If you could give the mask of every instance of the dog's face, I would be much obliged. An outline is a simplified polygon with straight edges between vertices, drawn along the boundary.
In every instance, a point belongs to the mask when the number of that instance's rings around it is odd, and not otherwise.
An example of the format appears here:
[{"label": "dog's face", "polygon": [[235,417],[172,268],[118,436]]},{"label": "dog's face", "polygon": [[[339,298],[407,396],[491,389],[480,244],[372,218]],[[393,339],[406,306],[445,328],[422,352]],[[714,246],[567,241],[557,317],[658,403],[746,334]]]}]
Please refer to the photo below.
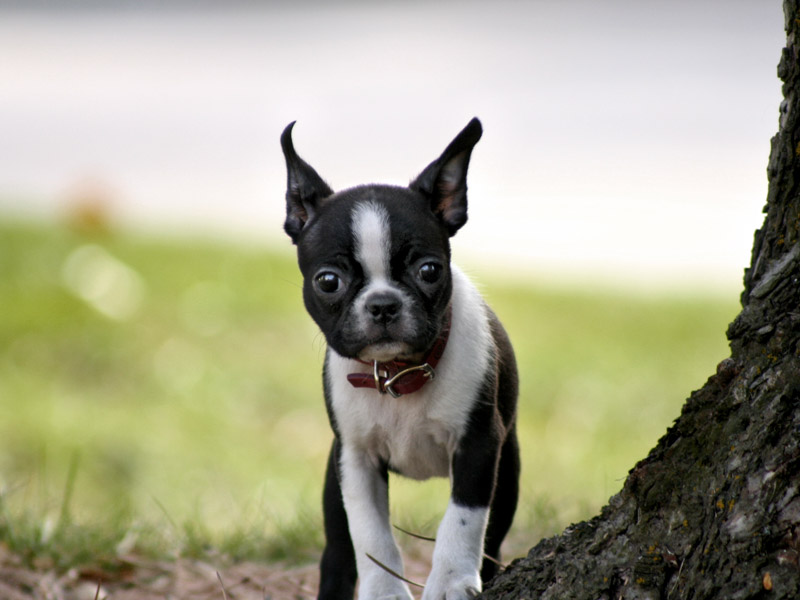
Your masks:
[{"label": "dog's face", "polygon": [[303,296],[307,310],[325,335],[330,347],[342,356],[370,360],[414,359],[431,347],[443,325],[451,293],[449,238],[466,222],[466,173],[471,151],[481,134],[480,122],[473,120],[448,147],[439,159],[430,164],[408,187],[366,185],[334,193],[312,168],[295,154],[291,138],[292,125],[286,128],[281,139],[287,163],[288,177],[286,230],[298,248],[298,262],[304,278]]},{"label": "dog's face", "polygon": [[408,189],[376,186],[369,186],[345,191],[332,197],[316,218],[305,227],[298,241],[298,259],[304,278],[304,297],[306,308],[325,334],[330,346],[342,356],[371,360],[386,361],[398,358],[409,359],[429,348],[438,335],[451,293],[449,238],[446,231],[428,208],[424,197]]}]

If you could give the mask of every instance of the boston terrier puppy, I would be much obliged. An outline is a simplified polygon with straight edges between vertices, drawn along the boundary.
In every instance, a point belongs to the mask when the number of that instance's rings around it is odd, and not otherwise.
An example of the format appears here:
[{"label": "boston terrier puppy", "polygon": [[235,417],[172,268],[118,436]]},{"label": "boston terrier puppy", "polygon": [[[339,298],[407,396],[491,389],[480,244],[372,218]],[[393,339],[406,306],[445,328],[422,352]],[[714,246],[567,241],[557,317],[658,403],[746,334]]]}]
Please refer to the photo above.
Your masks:
[{"label": "boston terrier puppy", "polygon": [[451,261],[450,238],[467,222],[467,169],[473,148],[483,134],[480,122],[474,118],[433,162],[407,187],[369,184],[336,192],[294,151],[291,122],[280,137],[288,172],[285,230],[296,246],[306,309],[328,340],[323,372],[325,402],[334,437],[328,463],[323,496],[326,545],[321,561],[320,599],[352,599],[358,578],[361,600],[412,598],[408,585],[384,568],[403,574],[402,559],[389,522],[388,471],[419,480],[437,476],[450,478],[450,499],[437,533],[431,571],[424,588],[423,600],[459,600],[476,596],[498,569],[499,548],[511,524],[517,503],[520,464],[515,424],[518,378],[514,353],[505,330],[468,278]]}]

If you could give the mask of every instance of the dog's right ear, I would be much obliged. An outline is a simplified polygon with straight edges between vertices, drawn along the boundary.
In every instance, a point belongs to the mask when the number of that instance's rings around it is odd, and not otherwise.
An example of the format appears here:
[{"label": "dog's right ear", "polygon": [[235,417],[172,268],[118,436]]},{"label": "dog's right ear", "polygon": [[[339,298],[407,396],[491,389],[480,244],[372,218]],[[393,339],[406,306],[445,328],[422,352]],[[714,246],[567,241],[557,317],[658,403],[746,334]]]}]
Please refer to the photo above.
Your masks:
[{"label": "dog's right ear", "polygon": [[431,209],[446,228],[451,237],[467,222],[467,189],[466,178],[472,149],[482,136],[482,126],[478,118],[473,118],[448,146],[439,158],[433,162],[410,184],[410,188],[420,193],[428,199]]},{"label": "dog's right ear", "polygon": [[333,191],[316,172],[313,168],[297,155],[294,149],[292,138],[292,129],[296,122],[292,122],[284,130],[281,136],[281,144],[287,167],[286,217],[284,229],[295,244],[301,231],[306,224],[310,220],[324,199],[332,195]]}]

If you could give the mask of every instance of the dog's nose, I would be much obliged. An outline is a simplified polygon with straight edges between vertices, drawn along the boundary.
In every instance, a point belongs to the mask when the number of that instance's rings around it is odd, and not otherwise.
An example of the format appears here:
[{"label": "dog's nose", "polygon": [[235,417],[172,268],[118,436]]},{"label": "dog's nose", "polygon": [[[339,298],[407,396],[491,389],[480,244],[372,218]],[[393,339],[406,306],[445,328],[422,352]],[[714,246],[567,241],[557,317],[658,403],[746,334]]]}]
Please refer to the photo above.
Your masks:
[{"label": "dog's nose", "polygon": [[399,317],[402,306],[400,299],[395,294],[383,292],[373,293],[367,300],[365,305],[367,310],[372,317],[375,323],[386,325],[392,323]]}]

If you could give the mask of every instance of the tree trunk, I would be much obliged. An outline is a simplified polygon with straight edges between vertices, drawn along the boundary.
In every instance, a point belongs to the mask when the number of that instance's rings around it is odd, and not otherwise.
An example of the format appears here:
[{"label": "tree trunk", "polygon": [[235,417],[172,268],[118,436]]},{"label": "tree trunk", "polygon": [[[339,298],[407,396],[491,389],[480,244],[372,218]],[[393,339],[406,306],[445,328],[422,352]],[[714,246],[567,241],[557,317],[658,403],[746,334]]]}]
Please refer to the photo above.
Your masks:
[{"label": "tree trunk", "polygon": [[703,388],[691,394],[679,418],[651,452],[631,470],[623,488],[594,519],[570,527],[559,536],[542,541],[490,583],[482,598],[570,598],[575,600],[653,598],[762,598],[799,599],[800,595],[800,67],[798,59],[800,40],[800,0],[785,0],[787,44],[777,71],[784,83],[778,134],[773,138],[768,168],[769,186],[764,226],[755,233],[751,267],[745,271],[742,311],[728,329],[732,357],[723,360]]}]

